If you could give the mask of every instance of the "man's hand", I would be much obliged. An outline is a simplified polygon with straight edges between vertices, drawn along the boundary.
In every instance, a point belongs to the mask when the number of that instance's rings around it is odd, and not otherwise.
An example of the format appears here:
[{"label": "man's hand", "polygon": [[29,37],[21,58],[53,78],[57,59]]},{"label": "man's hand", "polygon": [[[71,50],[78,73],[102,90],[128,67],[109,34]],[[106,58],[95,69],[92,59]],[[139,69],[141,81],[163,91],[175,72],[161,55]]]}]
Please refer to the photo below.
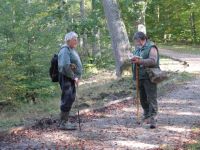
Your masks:
[{"label": "man's hand", "polygon": [[134,57],[131,59],[132,63],[137,64],[141,64],[141,60],[140,57]]},{"label": "man's hand", "polygon": [[79,84],[79,79],[77,78],[74,79],[76,85],[78,86]]},{"label": "man's hand", "polygon": [[70,64],[70,67],[73,72],[75,72],[75,71],[77,68],[78,67],[74,64]]}]

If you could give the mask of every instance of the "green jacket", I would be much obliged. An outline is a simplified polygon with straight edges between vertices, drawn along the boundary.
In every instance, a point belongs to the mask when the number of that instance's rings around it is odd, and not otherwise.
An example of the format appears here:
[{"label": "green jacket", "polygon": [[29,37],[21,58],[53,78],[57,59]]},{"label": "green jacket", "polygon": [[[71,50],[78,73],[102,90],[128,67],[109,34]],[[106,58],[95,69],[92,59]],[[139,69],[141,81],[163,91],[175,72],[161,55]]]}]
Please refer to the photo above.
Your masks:
[{"label": "green jacket", "polygon": [[[136,48],[134,52],[133,53],[133,54],[138,56],[142,58],[143,59],[148,59],[149,57],[150,51],[152,47],[155,47],[157,50],[157,48],[153,42],[149,41],[148,40],[142,48]],[[145,79],[149,79],[148,73],[147,73],[145,69],[145,68],[147,68],[142,65],[140,65],[139,72],[139,78],[140,80]],[[133,64],[133,77],[135,81],[136,78],[136,66],[137,65]],[[153,67],[156,67],[154,68],[158,67],[159,69],[159,55],[158,53],[157,65]]]},{"label": "green jacket", "polygon": [[[61,49],[59,53],[58,54],[58,69],[59,73],[63,74],[64,75],[69,78],[73,79],[77,78],[76,77],[80,79],[82,74],[82,70],[83,70],[82,64],[79,56],[75,49],[72,49],[66,45],[64,45]],[[70,65],[72,64],[75,64],[76,65],[76,69],[74,71],[72,70]]]}]

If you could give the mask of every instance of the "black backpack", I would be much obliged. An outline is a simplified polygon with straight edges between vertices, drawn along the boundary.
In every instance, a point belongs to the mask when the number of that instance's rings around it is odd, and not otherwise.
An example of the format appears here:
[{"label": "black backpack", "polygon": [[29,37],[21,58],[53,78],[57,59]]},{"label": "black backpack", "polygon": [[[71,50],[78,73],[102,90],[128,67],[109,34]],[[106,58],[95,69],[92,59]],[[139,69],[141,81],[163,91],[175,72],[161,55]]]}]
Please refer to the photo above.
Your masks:
[{"label": "black backpack", "polygon": [[59,78],[58,63],[58,54],[54,54],[54,55],[51,60],[51,65],[49,69],[49,74],[51,78],[51,81],[54,82],[58,82],[59,81],[58,77]]}]

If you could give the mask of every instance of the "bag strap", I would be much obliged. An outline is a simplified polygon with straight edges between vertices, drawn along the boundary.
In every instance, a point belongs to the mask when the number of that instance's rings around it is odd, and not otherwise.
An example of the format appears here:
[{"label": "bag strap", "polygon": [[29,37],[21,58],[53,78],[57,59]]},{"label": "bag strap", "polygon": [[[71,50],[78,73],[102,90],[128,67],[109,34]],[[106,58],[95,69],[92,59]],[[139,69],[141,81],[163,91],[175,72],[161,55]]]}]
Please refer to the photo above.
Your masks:
[{"label": "bag strap", "polygon": [[65,45],[61,47],[59,51],[64,48],[68,49],[70,54],[70,61],[71,63],[71,59],[72,55],[71,57],[72,54],[68,46],[66,45]]}]

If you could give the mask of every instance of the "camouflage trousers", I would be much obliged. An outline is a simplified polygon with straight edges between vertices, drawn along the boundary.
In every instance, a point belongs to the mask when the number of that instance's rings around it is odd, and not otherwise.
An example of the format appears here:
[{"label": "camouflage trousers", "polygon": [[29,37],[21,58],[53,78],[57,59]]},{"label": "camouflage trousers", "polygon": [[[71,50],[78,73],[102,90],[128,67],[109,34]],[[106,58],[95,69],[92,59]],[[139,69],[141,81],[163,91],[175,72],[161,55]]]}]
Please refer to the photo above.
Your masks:
[{"label": "camouflage trousers", "polygon": [[68,112],[70,111],[73,104],[75,100],[76,93],[76,89],[74,80],[71,79],[66,77],[66,76],[60,74],[59,77],[59,82],[62,93],[61,96],[61,101],[60,108],[61,112]]},{"label": "camouflage trousers", "polygon": [[144,80],[140,80],[140,102],[142,107],[144,111],[144,117],[147,118],[156,116],[158,111],[157,96],[157,84],[151,82],[150,80],[146,79]]}]

